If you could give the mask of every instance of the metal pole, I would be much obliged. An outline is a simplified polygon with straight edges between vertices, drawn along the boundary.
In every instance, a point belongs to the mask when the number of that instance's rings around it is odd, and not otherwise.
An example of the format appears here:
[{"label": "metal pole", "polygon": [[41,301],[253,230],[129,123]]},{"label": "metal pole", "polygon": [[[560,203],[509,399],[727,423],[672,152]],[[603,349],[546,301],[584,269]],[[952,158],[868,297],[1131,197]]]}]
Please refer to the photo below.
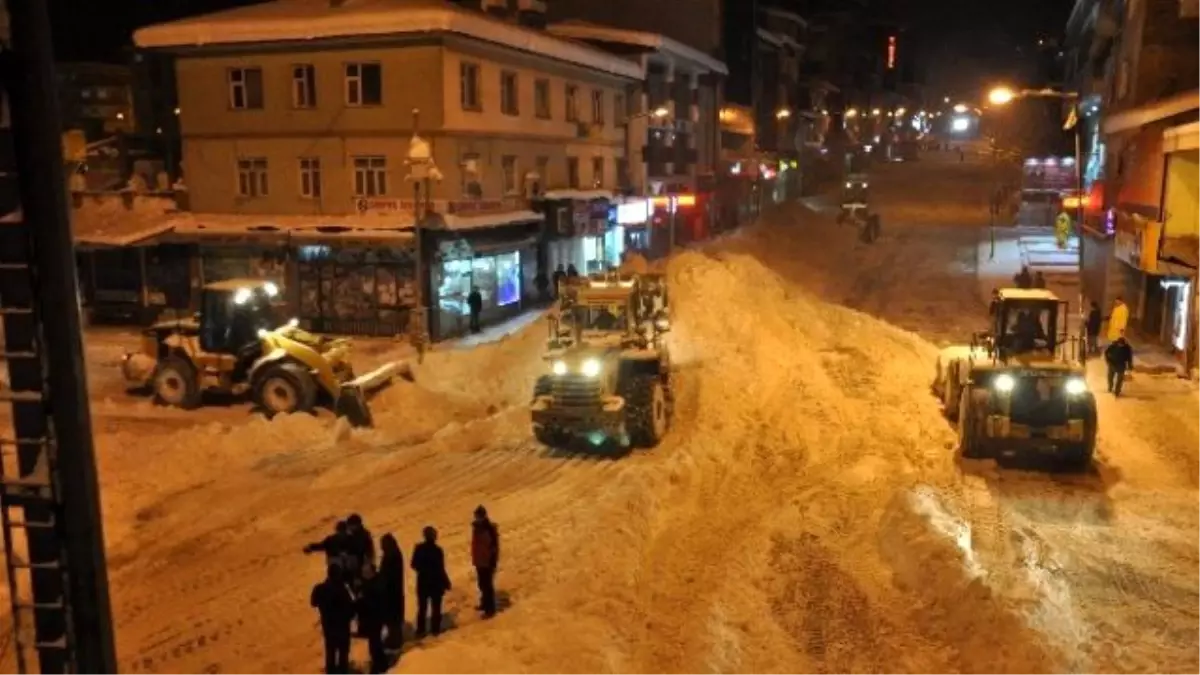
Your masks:
[{"label": "metal pole", "polygon": [[[1078,112],[1074,110],[1076,118],[1074,129],[1074,148],[1077,190],[1076,230],[1078,245],[1078,257],[1077,261],[1079,284],[1079,300],[1080,316],[1084,315],[1084,242],[1085,238],[1084,231],[1084,198],[1083,165],[1081,153],[1081,127],[1082,121],[1078,117]],[[1078,108],[1078,99],[1074,99],[1072,105]]]},{"label": "metal pole", "polygon": [[668,242],[669,240],[668,256],[674,252],[676,241],[676,215],[678,207],[678,198],[672,195],[668,199],[668,204],[670,208],[670,228]]},{"label": "metal pole", "polygon": [[[45,354],[43,364],[47,399],[52,397],[53,405],[45,405],[41,413],[50,417],[57,454],[55,468],[61,481],[62,519],[48,542],[30,532],[29,540],[31,562],[49,553],[44,547],[64,548],[69,565],[67,597],[72,604],[63,606],[78,650],[66,662],[53,650],[39,650],[42,672],[66,672],[69,664],[78,672],[116,672],[117,664],[113,637],[98,483],[87,391],[76,267],[62,162],[60,113],[54,88],[55,74],[47,3],[22,0],[8,3],[14,62],[4,75],[11,98],[13,136],[23,220],[30,230],[31,266],[36,272],[38,313]],[[41,609],[35,613],[38,637],[53,624]],[[49,576],[42,570],[35,570],[34,595]]]}]

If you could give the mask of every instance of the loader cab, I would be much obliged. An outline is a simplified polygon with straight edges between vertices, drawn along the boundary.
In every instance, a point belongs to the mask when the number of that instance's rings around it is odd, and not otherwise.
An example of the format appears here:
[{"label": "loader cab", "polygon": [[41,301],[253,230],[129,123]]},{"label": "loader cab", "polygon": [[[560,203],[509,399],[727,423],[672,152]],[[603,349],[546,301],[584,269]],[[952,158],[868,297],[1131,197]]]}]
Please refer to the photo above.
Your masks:
[{"label": "loader cab", "polygon": [[1053,358],[1066,337],[1060,330],[1060,320],[1065,320],[1067,313],[1066,303],[1060,300],[1052,293],[1043,289],[1005,289],[999,292],[994,308],[992,329],[990,339],[996,355],[1003,361],[1013,356],[1042,357]]},{"label": "loader cab", "polygon": [[241,354],[246,348],[259,342],[258,334],[260,330],[273,330],[281,325],[275,306],[279,293],[278,287],[272,282],[259,280],[229,280],[206,285],[202,292],[200,319],[200,346],[204,352],[236,355]]}]

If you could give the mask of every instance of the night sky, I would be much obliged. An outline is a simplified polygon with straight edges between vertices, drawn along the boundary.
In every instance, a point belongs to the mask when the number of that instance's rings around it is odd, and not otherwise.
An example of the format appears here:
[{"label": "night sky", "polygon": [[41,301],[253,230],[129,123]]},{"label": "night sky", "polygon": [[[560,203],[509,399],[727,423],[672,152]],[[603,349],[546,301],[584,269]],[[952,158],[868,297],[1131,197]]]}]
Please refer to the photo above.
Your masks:
[{"label": "night sky", "polygon": [[[905,26],[902,59],[914,59],[913,70],[918,80],[941,93],[975,96],[990,82],[1004,80],[1033,85],[1053,75],[1053,59],[1058,50],[1048,44],[1039,51],[1038,38],[1058,42],[1074,1],[1070,0],[1008,0],[1004,3],[985,3],[978,0],[873,0],[869,12],[876,17],[883,15]],[[85,60],[122,61],[121,47],[128,45],[134,28],[147,24],[249,3],[249,0],[54,0],[50,5],[55,32],[56,50],[61,60]]]}]

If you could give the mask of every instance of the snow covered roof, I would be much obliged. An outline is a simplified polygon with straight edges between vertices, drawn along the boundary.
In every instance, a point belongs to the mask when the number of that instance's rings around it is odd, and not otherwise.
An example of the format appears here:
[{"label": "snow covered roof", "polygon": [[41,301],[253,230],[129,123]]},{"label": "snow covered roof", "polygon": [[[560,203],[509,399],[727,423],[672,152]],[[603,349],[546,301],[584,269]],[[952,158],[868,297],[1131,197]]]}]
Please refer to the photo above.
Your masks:
[{"label": "snow covered roof", "polygon": [[322,40],[328,39],[430,33],[454,33],[571,63],[615,75],[640,80],[645,78],[640,65],[603,51],[489,17],[482,12],[463,10],[440,0],[346,0],[336,8],[327,0],[274,0],[267,2],[141,28],[133,34],[135,45],[145,48],[167,48]]},{"label": "snow covered roof", "polygon": [[493,213],[488,213],[466,216],[448,214],[443,216],[446,229],[458,231],[463,231],[542,221],[544,215],[528,210],[519,210]]},{"label": "snow covered roof", "polygon": [[755,29],[759,39],[775,46],[781,46],[782,42],[779,36],[761,27]]},{"label": "snow covered roof", "polygon": [[80,206],[72,209],[70,216],[74,240],[79,244],[93,246],[127,246],[139,243],[170,231],[169,219],[178,211],[174,200],[166,197],[134,196],[128,203],[118,194],[107,193],[100,195],[85,195]]},{"label": "snow covered roof", "polygon": [[611,201],[613,197],[612,191],[601,189],[584,190],[578,189],[552,189],[547,191],[542,195],[544,199],[561,200],[570,199],[574,200],[587,201],[599,199],[606,199]]},{"label": "snow covered roof", "polygon": [[621,29],[577,20],[572,20],[549,25],[546,30],[555,35],[580,40],[593,40],[619,44],[640,46],[659,51],[703,67],[709,71],[727,75],[728,71],[723,62],[689,46],[662,35],[655,33]]},{"label": "snow covered roof", "polygon": [[327,239],[334,238],[357,239],[411,239],[413,223],[411,213],[397,212],[388,214],[348,215],[273,215],[182,213],[169,221],[174,234],[195,237],[223,237],[278,234],[297,239]]},{"label": "snow covered roof", "polygon": [[1000,292],[1001,297],[1005,299],[1020,300],[1039,300],[1054,301],[1058,299],[1056,295],[1050,290],[1037,288],[1026,289],[1018,288],[1002,288]]}]

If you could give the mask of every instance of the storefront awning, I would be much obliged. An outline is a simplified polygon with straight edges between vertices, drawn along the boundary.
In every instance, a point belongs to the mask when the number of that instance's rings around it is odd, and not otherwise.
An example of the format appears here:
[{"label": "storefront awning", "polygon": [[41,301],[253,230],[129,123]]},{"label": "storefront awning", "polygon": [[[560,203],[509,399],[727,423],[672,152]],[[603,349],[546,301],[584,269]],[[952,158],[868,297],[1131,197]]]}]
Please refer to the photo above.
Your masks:
[{"label": "storefront awning", "polygon": [[1170,128],[1164,131],[1163,138],[1164,153],[1169,153],[1200,149],[1200,121]]}]

